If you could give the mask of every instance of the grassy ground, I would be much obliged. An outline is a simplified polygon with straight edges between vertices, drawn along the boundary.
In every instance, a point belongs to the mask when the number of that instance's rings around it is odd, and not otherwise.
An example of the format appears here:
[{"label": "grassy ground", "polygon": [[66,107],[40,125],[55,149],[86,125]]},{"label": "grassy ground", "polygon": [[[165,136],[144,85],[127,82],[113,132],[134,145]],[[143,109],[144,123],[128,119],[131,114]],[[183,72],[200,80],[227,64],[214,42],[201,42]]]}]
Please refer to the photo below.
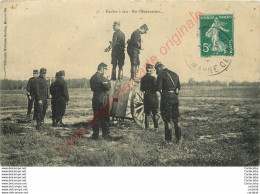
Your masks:
[{"label": "grassy ground", "polygon": [[[182,130],[183,141],[179,144],[167,145],[163,144],[164,134],[164,130],[162,125],[157,133],[152,130],[148,131],[141,130],[132,120],[123,120],[120,125],[111,123],[111,135],[117,138],[115,141],[110,142],[103,139],[96,141],[90,139],[92,131],[87,124],[87,119],[92,115],[91,104],[92,92],[88,89],[70,90],[71,101],[63,121],[68,125],[64,128],[60,127],[55,128],[51,127],[51,121],[49,117],[50,112],[47,113],[46,123],[43,131],[39,132],[35,130],[35,123],[24,123],[24,119],[26,112],[27,100],[25,95],[25,91],[1,91],[1,165],[8,166],[102,166],[236,166],[259,165],[259,112],[260,108],[259,93],[259,88],[245,88],[237,87],[233,88],[227,87],[223,88],[213,87],[184,87],[181,92],[180,101],[180,126]],[[75,130],[77,130],[82,126],[86,127],[87,133],[81,139],[77,139],[77,143],[63,156],[56,151],[59,144],[66,144],[67,140],[71,139]],[[61,152],[65,151],[64,147],[61,147]]]}]

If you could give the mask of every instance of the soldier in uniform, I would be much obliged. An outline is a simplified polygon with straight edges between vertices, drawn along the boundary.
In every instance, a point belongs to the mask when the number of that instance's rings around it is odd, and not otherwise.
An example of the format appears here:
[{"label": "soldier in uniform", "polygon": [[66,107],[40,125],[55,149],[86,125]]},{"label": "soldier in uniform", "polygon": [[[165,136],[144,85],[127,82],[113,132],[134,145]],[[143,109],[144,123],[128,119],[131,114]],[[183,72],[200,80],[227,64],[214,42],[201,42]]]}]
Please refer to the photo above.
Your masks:
[{"label": "soldier in uniform", "polygon": [[108,101],[108,91],[110,90],[111,86],[111,85],[108,79],[104,77],[104,71],[107,70],[107,65],[101,62],[98,66],[97,72],[91,77],[90,82],[91,90],[93,91],[92,108],[94,113],[94,117],[93,120],[94,120],[93,127],[93,132],[92,139],[97,140],[99,137],[99,129],[101,126],[102,130],[102,135],[104,139],[111,139],[109,127],[109,112],[106,116],[99,113],[102,112],[106,112],[105,107],[106,109],[105,105]]},{"label": "soldier in uniform", "polygon": [[112,42],[110,42],[110,46],[104,50],[106,51],[104,52],[109,52],[111,48],[112,49],[111,58],[112,58],[111,63],[113,66],[111,78],[111,80],[116,80],[116,70],[117,64],[119,68],[118,71],[118,78],[119,80],[123,78],[123,68],[125,57],[125,37],[124,33],[120,30],[120,22],[116,21],[115,23],[114,21],[113,30],[115,31],[113,34]]},{"label": "soldier in uniform", "polygon": [[[165,125],[165,137],[166,143],[171,143],[172,139],[172,132],[171,125],[173,122],[175,130],[175,135],[178,143],[181,137],[181,130],[178,126],[179,108],[179,103],[178,96],[180,88],[180,83],[178,75],[174,72],[164,67],[164,65],[159,62],[155,65],[155,67],[157,76],[157,85],[156,83],[157,91],[161,91],[161,103],[160,107],[161,111],[161,115]],[[170,123],[170,128],[169,126]]]},{"label": "soldier in uniform", "polygon": [[57,126],[57,109],[58,109],[56,101],[57,101],[58,91],[57,87],[59,83],[58,82],[60,78],[60,74],[61,73],[57,72],[55,77],[55,81],[51,84],[50,89],[50,93],[52,96],[51,102],[52,116],[52,125],[53,127]]},{"label": "soldier in uniform", "polygon": [[144,24],[138,29],[133,32],[130,39],[126,42],[128,43],[127,50],[128,54],[130,58],[131,66],[131,77],[134,81],[135,79],[136,73],[137,73],[139,68],[140,62],[139,56],[141,48],[141,42],[142,42],[141,38],[141,34],[145,34],[148,30],[148,28],[146,24]]},{"label": "soldier in uniform", "polygon": [[144,92],[144,102],[145,122],[145,129],[147,129],[149,128],[149,124],[148,117],[152,111],[152,115],[154,126],[154,128],[157,129],[158,127],[158,116],[159,100],[156,91],[156,79],[155,77],[151,75],[153,71],[153,65],[149,64],[146,64],[146,68],[147,72],[146,75],[141,78],[140,90]]},{"label": "soldier in uniform", "polygon": [[62,119],[66,111],[66,105],[68,105],[69,101],[69,97],[67,85],[66,81],[64,80],[65,76],[65,71],[61,70],[60,72],[59,70],[59,78],[57,79],[56,92],[57,93],[56,100],[55,104],[56,104],[57,109],[56,120],[56,124],[58,124],[62,126],[64,125],[62,121]]},{"label": "soldier in uniform", "polygon": [[[33,70],[33,77],[30,78],[27,85],[27,93],[28,103],[28,107],[26,119],[29,121],[31,120],[31,112],[35,99],[34,86],[34,82],[38,75],[38,70]],[[35,110],[34,112],[34,119],[35,117]]]},{"label": "soldier in uniform", "polygon": [[48,87],[46,79],[45,80],[46,74],[46,70],[45,68],[41,68],[40,71],[40,76],[35,79],[35,104],[36,118],[37,124],[36,129],[40,130],[42,126],[44,122],[44,120],[45,114],[48,107],[48,103],[47,99],[49,98]]}]

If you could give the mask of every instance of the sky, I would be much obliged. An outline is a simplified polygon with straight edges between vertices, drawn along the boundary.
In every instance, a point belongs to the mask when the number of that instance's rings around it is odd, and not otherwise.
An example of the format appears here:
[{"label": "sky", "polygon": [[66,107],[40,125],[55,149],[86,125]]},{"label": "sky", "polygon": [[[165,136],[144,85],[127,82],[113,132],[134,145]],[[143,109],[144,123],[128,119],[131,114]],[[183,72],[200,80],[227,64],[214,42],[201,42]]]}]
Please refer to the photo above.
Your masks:
[{"label": "sky", "polygon": [[[104,50],[112,39],[113,31],[112,26],[114,21],[121,21],[121,30],[125,33],[126,39],[130,38],[132,32],[145,23],[149,28],[148,33],[142,36],[142,49],[140,54],[141,68],[145,64],[147,58],[151,63],[151,57],[155,56],[168,68],[176,72],[179,76],[181,81],[186,81],[192,78],[198,81],[206,80],[235,81],[260,81],[260,36],[259,14],[260,8],[259,3],[255,2],[168,2],[163,3],[151,1],[144,2],[116,1],[77,1],[45,1],[1,2],[1,9],[1,63],[0,74],[2,80],[6,75],[6,79],[15,79],[26,80],[30,78],[34,69],[47,68],[47,76],[54,77],[56,72],[60,70],[65,70],[67,78],[90,78],[96,71],[98,64],[103,62],[109,65],[109,74],[112,68],[111,61],[111,52],[105,54]],[[199,48],[199,24],[192,19],[197,11],[203,14],[234,14],[234,49],[235,55],[231,57],[212,57],[207,59],[200,57]],[[198,72],[189,67],[193,62],[206,67],[218,64],[223,60],[227,60],[231,62],[226,70],[216,75],[210,76],[202,72]],[[167,54],[162,54],[160,50],[175,33],[179,31],[181,26],[186,25],[189,19],[195,24],[183,36],[179,45],[168,45]],[[125,54],[124,76],[130,76],[130,61],[126,51]],[[140,13],[139,10],[156,10],[160,13]],[[5,40],[6,42],[6,64],[4,72],[4,56]],[[6,8],[6,16],[3,9]],[[4,31],[6,27],[6,38]]]}]

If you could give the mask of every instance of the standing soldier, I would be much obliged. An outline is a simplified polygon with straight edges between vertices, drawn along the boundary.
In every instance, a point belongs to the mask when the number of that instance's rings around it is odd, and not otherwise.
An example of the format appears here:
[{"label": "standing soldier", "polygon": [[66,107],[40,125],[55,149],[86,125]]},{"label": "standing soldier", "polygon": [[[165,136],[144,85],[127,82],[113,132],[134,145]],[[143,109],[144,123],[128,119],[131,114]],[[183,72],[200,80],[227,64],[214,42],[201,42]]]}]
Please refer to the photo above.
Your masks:
[{"label": "standing soldier", "polygon": [[118,78],[119,80],[123,78],[123,68],[125,57],[125,37],[124,33],[120,30],[120,22],[116,21],[115,21],[113,26],[113,30],[115,31],[113,34],[112,42],[110,42],[110,46],[104,50],[106,51],[104,52],[109,52],[112,47],[111,59],[112,57],[111,63],[113,66],[111,78],[111,80],[116,80],[116,70],[117,64],[119,68],[118,73]]},{"label": "standing soldier", "polygon": [[138,29],[133,32],[130,39],[126,42],[128,43],[127,51],[130,58],[131,66],[131,77],[135,82],[136,73],[137,73],[139,68],[140,62],[139,56],[141,48],[142,48],[141,45],[142,40],[141,39],[141,34],[145,34],[148,30],[148,28],[146,24],[144,24]]},{"label": "standing soldier", "polygon": [[92,139],[97,140],[99,137],[99,128],[102,127],[102,135],[104,139],[111,140],[110,132],[109,127],[109,113],[105,115],[100,114],[100,113],[109,112],[105,110],[106,108],[106,104],[108,101],[108,96],[107,92],[111,89],[111,85],[108,79],[104,77],[104,71],[107,70],[107,65],[101,62],[98,66],[97,72],[91,77],[90,82],[91,89],[93,92],[92,107],[94,114],[94,118],[92,119],[96,121],[94,122],[93,127],[93,132]]},{"label": "standing soldier", "polygon": [[48,87],[46,79],[45,80],[46,74],[46,70],[45,68],[41,68],[40,71],[40,76],[35,79],[35,100],[36,118],[37,124],[36,128],[37,130],[41,129],[42,125],[43,125],[44,121],[45,114],[48,107],[48,102],[47,100],[49,96],[48,91]]},{"label": "standing soldier", "polygon": [[155,77],[151,75],[153,70],[153,65],[149,64],[146,64],[146,68],[147,72],[145,76],[142,77],[140,87],[141,91],[145,92],[144,93],[144,102],[145,122],[145,129],[147,129],[149,128],[149,124],[148,117],[152,111],[152,115],[154,126],[154,128],[157,129],[158,127],[158,114],[159,100],[156,91],[156,79]]},{"label": "standing soldier", "polygon": [[178,75],[175,72],[171,71],[164,67],[164,65],[159,62],[155,65],[155,67],[157,76],[157,91],[161,91],[161,104],[160,106],[162,118],[164,122],[165,126],[165,137],[166,143],[171,143],[172,139],[172,133],[171,124],[169,128],[169,124],[173,122],[175,130],[175,135],[178,143],[181,137],[181,130],[178,126],[179,108],[179,103],[178,96],[180,88],[180,83]]},{"label": "standing soldier", "polygon": [[57,94],[56,99],[57,113],[56,124],[60,124],[62,126],[64,125],[62,121],[62,119],[65,113],[66,109],[66,105],[68,105],[69,101],[69,97],[67,85],[66,81],[64,80],[65,76],[65,71],[61,70],[60,72],[59,70],[59,77],[57,81],[57,85],[56,87],[57,91],[56,92]]},{"label": "standing soldier", "polygon": [[[28,107],[26,119],[29,121],[31,120],[31,112],[35,99],[34,86],[34,82],[38,75],[38,70],[33,70],[33,77],[30,78],[27,85],[27,93],[28,103]],[[35,110],[34,112],[34,119],[35,117]]]},{"label": "standing soldier", "polygon": [[52,97],[51,101],[52,117],[52,125],[54,128],[57,124],[57,101],[56,103],[58,94],[57,91],[58,93],[57,87],[59,83],[58,82],[59,78],[60,80],[60,74],[61,73],[57,72],[55,77],[55,81],[51,84],[50,89],[50,93]]}]

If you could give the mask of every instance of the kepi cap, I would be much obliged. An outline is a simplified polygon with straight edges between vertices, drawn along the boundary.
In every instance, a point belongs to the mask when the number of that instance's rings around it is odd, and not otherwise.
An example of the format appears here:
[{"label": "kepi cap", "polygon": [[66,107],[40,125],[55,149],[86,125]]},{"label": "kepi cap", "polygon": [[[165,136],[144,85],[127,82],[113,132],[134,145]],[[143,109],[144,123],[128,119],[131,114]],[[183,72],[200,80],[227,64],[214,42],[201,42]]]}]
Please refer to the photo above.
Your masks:
[{"label": "kepi cap", "polygon": [[120,26],[120,22],[119,21],[115,21],[113,25],[113,26],[118,25]]},{"label": "kepi cap", "polygon": [[60,72],[56,72],[56,73],[55,77],[58,78],[56,77],[60,77]]},{"label": "kepi cap", "polygon": [[153,69],[153,65],[148,63],[146,65],[147,70],[148,69]]},{"label": "kepi cap", "polygon": [[66,71],[63,70],[59,71],[60,76],[65,76],[65,72]]},{"label": "kepi cap", "polygon": [[148,72],[152,72],[153,68],[153,65],[148,63],[146,65],[146,71]]},{"label": "kepi cap", "polygon": [[101,69],[102,68],[107,70],[107,65],[105,63],[101,62],[98,66],[98,69]]},{"label": "kepi cap", "polygon": [[38,70],[33,70],[33,74],[38,74]]},{"label": "kepi cap", "polygon": [[164,66],[161,62],[157,62],[155,65],[155,69],[159,68],[160,67],[164,67]]},{"label": "kepi cap", "polygon": [[146,32],[148,30],[148,26],[145,24],[144,24],[139,28],[143,28]]},{"label": "kepi cap", "polygon": [[40,70],[40,74],[46,74],[47,70],[45,68],[41,68]]}]

